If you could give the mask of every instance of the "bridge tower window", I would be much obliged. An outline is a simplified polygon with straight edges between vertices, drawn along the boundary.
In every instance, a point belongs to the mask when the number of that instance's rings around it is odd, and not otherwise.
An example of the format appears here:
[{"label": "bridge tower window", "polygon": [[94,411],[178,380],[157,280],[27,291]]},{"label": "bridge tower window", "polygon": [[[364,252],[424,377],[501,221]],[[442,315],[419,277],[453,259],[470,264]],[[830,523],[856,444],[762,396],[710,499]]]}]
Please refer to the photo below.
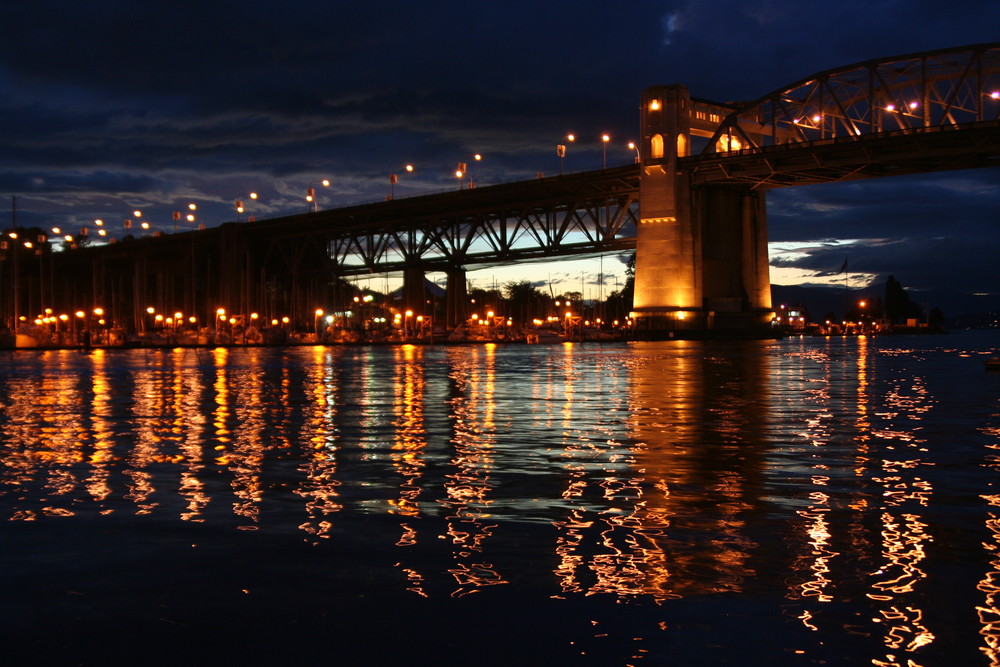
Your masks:
[{"label": "bridge tower window", "polygon": [[663,158],[664,144],[663,136],[660,134],[654,134],[650,141],[650,157],[653,159],[658,159]]},{"label": "bridge tower window", "polygon": [[688,155],[688,140],[687,135],[680,133],[677,136],[677,140],[676,153],[678,157],[683,157]]}]

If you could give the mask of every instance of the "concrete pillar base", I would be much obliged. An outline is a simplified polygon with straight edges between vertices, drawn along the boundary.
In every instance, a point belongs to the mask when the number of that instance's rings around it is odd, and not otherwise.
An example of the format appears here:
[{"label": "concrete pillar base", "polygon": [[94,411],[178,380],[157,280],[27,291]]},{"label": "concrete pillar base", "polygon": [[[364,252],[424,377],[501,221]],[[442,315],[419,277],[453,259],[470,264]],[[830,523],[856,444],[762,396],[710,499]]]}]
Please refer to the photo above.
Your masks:
[{"label": "concrete pillar base", "polygon": [[771,326],[772,311],[761,309],[748,312],[723,312],[700,309],[674,310],[660,310],[644,309],[630,314],[635,324],[632,330],[632,339],[649,341],[678,339],[685,340],[718,339],[769,339],[781,337],[781,333]]}]

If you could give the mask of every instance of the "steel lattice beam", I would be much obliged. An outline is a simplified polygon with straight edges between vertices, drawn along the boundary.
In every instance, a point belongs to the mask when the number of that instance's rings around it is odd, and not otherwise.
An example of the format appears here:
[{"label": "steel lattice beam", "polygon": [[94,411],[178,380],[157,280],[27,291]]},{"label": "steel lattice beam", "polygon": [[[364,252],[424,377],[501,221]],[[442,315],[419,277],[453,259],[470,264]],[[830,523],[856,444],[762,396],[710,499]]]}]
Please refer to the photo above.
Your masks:
[{"label": "steel lattice beam", "polygon": [[788,143],[807,143],[829,139],[858,138],[863,136],[924,128],[958,126],[1000,120],[1000,44],[991,43],[868,61],[819,73],[767,94],[755,101],[742,105],[723,120],[702,154],[755,150]]}]

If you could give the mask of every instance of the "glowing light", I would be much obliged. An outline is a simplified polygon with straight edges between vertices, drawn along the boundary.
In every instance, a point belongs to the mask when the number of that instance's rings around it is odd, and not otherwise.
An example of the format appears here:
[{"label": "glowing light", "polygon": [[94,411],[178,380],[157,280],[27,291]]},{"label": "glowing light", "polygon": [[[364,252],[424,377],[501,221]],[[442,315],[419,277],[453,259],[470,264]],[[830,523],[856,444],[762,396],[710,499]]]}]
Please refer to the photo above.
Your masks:
[{"label": "glowing light", "polygon": [[658,111],[661,107],[661,103],[659,99],[652,99],[649,103],[649,109],[652,111]]}]

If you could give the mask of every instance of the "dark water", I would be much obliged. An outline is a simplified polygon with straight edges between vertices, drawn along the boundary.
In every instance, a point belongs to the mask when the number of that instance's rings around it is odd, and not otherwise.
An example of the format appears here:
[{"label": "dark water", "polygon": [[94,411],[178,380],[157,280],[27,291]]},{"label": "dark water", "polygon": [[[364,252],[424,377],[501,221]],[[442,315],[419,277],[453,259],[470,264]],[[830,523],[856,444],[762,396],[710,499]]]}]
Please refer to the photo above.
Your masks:
[{"label": "dark water", "polygon": [[933,337],[794,339],[773,342],[451,347],[365,347],[2,353],[0,357],[0,633],[3,664],[670,665],[1000,665],[1000,373],[985,371],[983,361],[1000,347],[996,333],[976,332]]}]

